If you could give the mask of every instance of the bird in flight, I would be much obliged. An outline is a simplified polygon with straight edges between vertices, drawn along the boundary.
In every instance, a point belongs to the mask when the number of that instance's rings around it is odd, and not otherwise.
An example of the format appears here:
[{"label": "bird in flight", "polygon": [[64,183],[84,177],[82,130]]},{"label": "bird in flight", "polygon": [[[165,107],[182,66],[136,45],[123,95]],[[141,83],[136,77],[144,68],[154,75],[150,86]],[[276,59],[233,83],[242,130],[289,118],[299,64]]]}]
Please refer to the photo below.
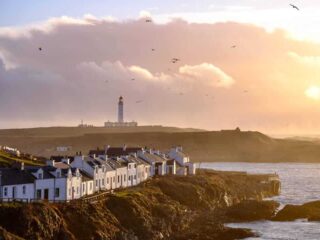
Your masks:
[{"label": "bird in flight", "polygon": [[296,5],[292,4],[290,4],[291,7],[299,11],[300,10]]},{"label": "bird in flight", "polygon": [[135,81],[135,78],[132,78],[131,81]]},{"label": "bird in flight", "polygon": [[42,51],[42,47],[39,47],[38,50],[41,51]]},{"label": "bird in flight", "polygon": [[232,45],[234,46],[231,46],[231,48],[236,48],[236,45]]},{"label": "bird in flight", "polygon": [[146,19],[145,22],[147,23],[151,23],[153,21],[150,19]]},{"label": "bird in flight", "polygon": [[181,60],[177,58],[172,58],[171,61],[172,63],[176,63],[177,62]]},{"label": "bird in flight", "polygon": [[153,48],[150,50],[155,51],[155,49]]},{"label": "bird in flight", "polygon": [[140,103],[144,101],[141,100],[137,100],[139,101],[136,101],[136,103]]}]

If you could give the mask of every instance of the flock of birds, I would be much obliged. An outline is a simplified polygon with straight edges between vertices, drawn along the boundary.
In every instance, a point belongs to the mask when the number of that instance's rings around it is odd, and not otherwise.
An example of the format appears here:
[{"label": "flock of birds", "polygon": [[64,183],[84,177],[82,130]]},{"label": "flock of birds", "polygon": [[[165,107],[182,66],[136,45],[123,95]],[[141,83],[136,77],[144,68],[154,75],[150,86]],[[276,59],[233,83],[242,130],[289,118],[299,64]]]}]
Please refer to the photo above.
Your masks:
[{"label": "flock of birds", "polygon": [[[174,64],[182,60],[180,59],[175,57],[170,60],[172,64]],[[298,10],[296,11],[300,11],[300,8],[297,6],[293,4],[289,4],[292,8]],[[153,22],[152,19],[148,18],[144,21],[147,23],[151,23]],[[136,103],[141,103],[144,101],[142,100],[137,100]],[[42,47],[38,47],[38,50],[41,51],[44,49]],[[179,92],[180,97],[181,96],[185,94],[183,92]],[[233,48],[233,49],[237,47],[237,45],[232,45],[231,48]],[[154,48],[151,49],[152,53],[153,52],[157,50]],[[243,90],[243,93],[248,93],[248,90]],[[131,81],[135,81],[136,80],[135,78],[131,78]],[[209,94],[204,95],[207,97],[209,97]],[[106,80],[105,83],[107,83],[110,81]],[[169,69],[168,67],[168,71],[171,71],[170,67]],[[170,88],[167,89],[170,90]],[[212,98],[214,98],[213,96]]]}]

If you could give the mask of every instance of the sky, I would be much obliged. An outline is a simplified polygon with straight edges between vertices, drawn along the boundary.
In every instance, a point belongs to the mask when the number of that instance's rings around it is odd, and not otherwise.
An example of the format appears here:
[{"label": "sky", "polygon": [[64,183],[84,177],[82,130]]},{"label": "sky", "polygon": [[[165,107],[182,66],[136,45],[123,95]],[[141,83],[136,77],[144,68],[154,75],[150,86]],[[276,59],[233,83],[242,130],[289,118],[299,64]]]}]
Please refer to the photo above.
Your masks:
[{"label": "sky", "polygon": [[[66,125],[76,125],[82,120],[88,124],[101,125],[107,120],[116,121],[116,102],[120,95],[124,96],[126,121],[136,120],[141,124],[202,128],[211,130],[230,129],[238,127],[245,130],[256,130],[272,134],[320,134],[320,46],[319,17],[320,1],[310,0],[268,0],[180,1],[154,0],[142,1],[72,0],[56,1],[20,0],[0,0],[0,128],[12,128]],[[289,4],[297,5],[300,10],[293,9]],[[171,58],[180,58],[173,64]],[[153,19],[148,24],[145,19]]]}]

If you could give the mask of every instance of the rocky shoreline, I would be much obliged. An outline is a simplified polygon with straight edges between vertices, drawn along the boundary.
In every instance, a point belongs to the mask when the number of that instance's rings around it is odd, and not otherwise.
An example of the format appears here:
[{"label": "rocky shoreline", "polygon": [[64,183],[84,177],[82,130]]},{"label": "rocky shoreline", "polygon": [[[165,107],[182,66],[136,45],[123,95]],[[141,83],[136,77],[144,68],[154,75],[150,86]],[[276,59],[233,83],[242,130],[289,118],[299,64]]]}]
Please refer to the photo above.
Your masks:
[{"label": "rocky shoreline", "polygon": [[0,238],[5,239],[78,239],[82,240],[93,239],[130,240],[149,239],[153,240],[168,239],[178,240],[187,239],[200,240],[211,239],[228,240],[245,238],[255,235],[249,229],[233,229],[225,226],[224,223],[268,219],[273,216],[279,204],[272,201],[262,201],[266,197],[271,197],[279,194],[280,185],[275,176],[265,175],[249,175],[245,173],[221,172],[202,170],[197,175],[184,177],[174,176],[167,176],[152,179],[136,187],[119,191],[96,203],[88,203],[81,201],[76,201],[65,204],[39,203],[28,204],[16,203],[1,203],[0,208]]}]

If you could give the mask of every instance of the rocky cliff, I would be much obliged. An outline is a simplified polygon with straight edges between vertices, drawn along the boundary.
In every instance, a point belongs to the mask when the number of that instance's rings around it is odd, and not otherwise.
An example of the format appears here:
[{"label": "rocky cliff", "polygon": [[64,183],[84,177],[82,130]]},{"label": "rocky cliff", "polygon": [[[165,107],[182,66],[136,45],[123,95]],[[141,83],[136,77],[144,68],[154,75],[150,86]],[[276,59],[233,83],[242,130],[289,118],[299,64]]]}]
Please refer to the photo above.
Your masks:
[{"label": "rocky cliff", "polygon": [[[76,201],[65,204],[39,203],[30,204],[10,203],[1,203],[0,208],[0,236],[4,239],[108,239],[116,240],[163,239],[237,239],[252,236],[251,231],[244,229],[231,229],[222,225],[230,219],[240,219],[243,213],[251,212],[248,202],[254,202],[253,206],[259,211],[263,209],[268,212],[273,212],[276,207],[271,204],[261,204],[261,207],[256,207],[263,197],[269,197],[278,193],[279,184],[275,181],[270,181],[269,176],[248,175],[244,173],[232,173],[208,171],[202,171],[196,176],[181,177],[177,176],[170,176],[155,178],[136,187],[119,191],[98,202],[88,203],[81,201]],[[263,218],[268,215],[264,212],[259,218]],[[235,207],[242,204],[244,207]],[[241,209],[245,210],[241,214]]]}]

